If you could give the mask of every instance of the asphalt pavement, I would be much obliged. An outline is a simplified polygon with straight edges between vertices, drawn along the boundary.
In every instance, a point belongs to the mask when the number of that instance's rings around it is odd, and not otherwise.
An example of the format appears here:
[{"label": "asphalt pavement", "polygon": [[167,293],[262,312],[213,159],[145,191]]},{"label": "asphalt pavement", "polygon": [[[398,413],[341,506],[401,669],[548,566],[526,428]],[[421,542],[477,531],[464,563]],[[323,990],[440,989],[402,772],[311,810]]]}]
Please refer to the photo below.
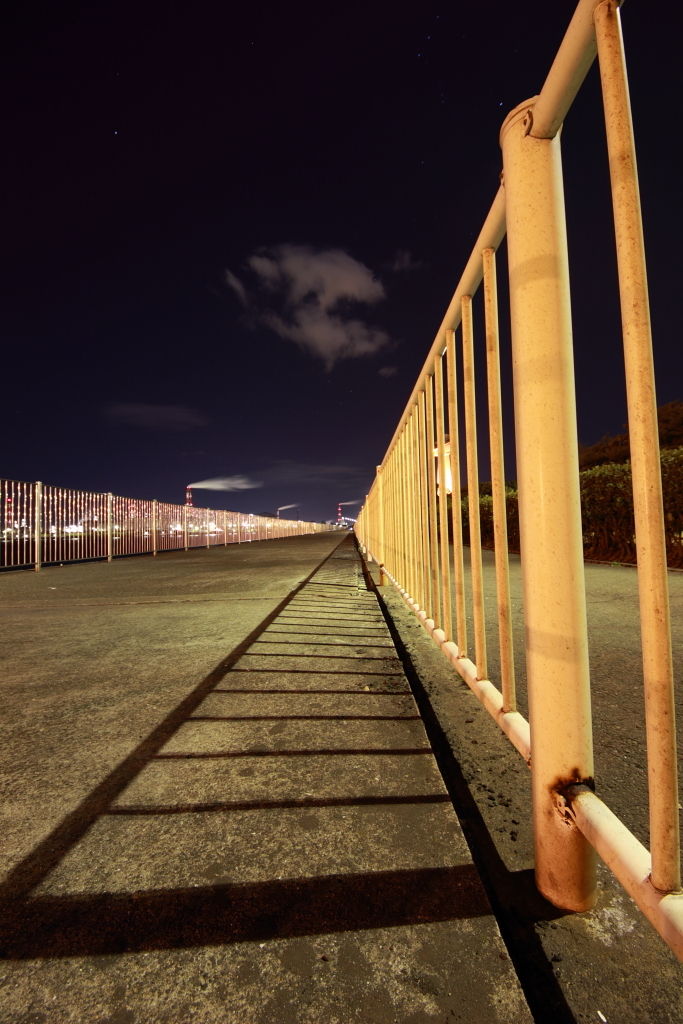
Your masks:
[{"label": "asphalt pavement", "polygon": [[8,574],[0,576],[0,636],[2,640],[2,908],[0,916],[0,1021],[15,1024],[158,1024],[165,1023],[294,1024],[439,1024],[452,1021],[528,1024],[533,1018],[429,740],[404,664],[350,537],[326,535]]}]

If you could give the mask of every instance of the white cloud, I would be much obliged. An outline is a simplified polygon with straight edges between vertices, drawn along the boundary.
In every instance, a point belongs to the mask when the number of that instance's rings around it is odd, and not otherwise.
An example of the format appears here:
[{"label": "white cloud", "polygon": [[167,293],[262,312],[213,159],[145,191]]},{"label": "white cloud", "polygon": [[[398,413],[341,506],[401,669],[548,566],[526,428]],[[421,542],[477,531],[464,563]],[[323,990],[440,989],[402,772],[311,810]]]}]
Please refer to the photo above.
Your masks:
[{"label": "white cloud", "polygon": [[387,378],[395,376],[398,372],[398,368],[395,366],[383,366],[378,370],[378,374],[383,377]]},{"label": "white cloud", "polygon": [[296,305],[312,297],[323,310],[331,310],[342,298],[367,303],[374,303],[386,297],[383,285],[374,278],[370,269],[341,250],[330,250],[318,252],[307,246],[282,245],[273,250],[271,254],[255,254],[247,262],[261,278],[273,286],[284,283],[288,293],[287,300]]},{"label": "white cloud", "polygon": [[371,355],[387,345],[390,339],[387,333],[350,314],[349,307],[354,304],[373,305],[385,298],[384,286],[373,275],[370,269],[341,250],[328,250],[317,252],[308,246],[281,245],[271,250],[261,250],[249,257],[247,266],[256,279],[256,292],[248,292],[243,283],[227,270],[226,280],[245,306],[249,305],[251,323],[265,325],[282,337],[293,341],[304,350],[323,360],[328,370],[339,360]]},{"label": "white cloud", "polygon": [[192,483],[188,486],[192,488],[216,491],[222,491],[233,492],[259,488],[264,486],[262,482],[253,480],[246,476],[242,475],[235,475],[230,477],[214,478]]},{"label": "white cloud", "polygon": [[248,303],[247,294],[243,284],[229,269],[226,269],[225,274],[226,282],[230,288],[231,287],[245,307]]},{"label": "white cloud", "polygon": [[[301,486],[316,490],[323,488],[335,487],[352,493],[367,485],[372,476],[372,472],[358,467],[348,466],[302,463],[291,460],[280,460],[261,470],[227,477],[217,477],[193,482],[187,486],[196,489],[234,492],[260,488],[264,488],[281,490],[296,487],[295,495]],[[300,507],[300,501],[280,506],[280,511],[289,508]]]},{"label": "white cloud", "polygon": [[105,414],[107,418],[116,423],[133,426],[140,426],[156,430],[181,432],[190,430],[207,425],[208,421],[203,415],[185,406],[163,406],[140,403],[110,403],[105,408]]}]

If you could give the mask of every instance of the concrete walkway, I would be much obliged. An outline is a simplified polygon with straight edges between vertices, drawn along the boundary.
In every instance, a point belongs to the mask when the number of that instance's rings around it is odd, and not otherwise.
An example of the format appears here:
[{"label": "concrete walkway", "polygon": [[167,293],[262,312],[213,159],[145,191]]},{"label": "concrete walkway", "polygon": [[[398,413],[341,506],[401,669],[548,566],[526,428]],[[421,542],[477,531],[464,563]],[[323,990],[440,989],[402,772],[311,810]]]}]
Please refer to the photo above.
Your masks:
[{"label": "concrete walkway", "polygon": [[3,649],[3,907],[0,925],[0,1021],[118,1024],[170,1022],[428,1024],[454,1021],[523,1023],[532,1019],[440,774],[413,696],[375,595],[367,589],[352,541],[330,534],[104,564],[81,565],[0,576],[0,615]]}]

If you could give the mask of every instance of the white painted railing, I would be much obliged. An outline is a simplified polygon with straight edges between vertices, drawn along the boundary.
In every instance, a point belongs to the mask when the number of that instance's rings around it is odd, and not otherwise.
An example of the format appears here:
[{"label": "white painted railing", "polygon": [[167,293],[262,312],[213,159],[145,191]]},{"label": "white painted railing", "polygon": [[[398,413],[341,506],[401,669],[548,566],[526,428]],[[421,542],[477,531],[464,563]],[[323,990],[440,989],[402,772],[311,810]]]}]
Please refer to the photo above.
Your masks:
[{"label": "white painted railing", "polygon": [[[503,180],[358,520],[356,531],[363,548],[383,569],[449,659],[531,766],[537,885],[546,897],[562,909],[581,911],[593,905],[596,893],[595,850],[602,857],[671,947],[683,960],[683,896],[681,890],[674,696],[665,541],[651,335],[637,171],[619,11],[617,0],[581,0],[540,94],[514,108],[502,125]],[[627,385],[645,690],[651,854],[595,795],[568,260],[559,130],[596,53],[599,58],[611,178]],[[530,722],[517,713],[511,639],[503,456],[495,254],[507,233],[520,534]],[[488,679],[479,515],[472,298],[483,279],[491,465],[496,548],[497,608],[501,654],[501,689]],[[447,510],[448,469],[457,494],[461,477],[457,398],[457,375],[462,374],[468,494],[473,605],[474,651],[470,654],[466,626],[461,505],[456,496]]]},{"label": "white painted railing", "polygon": [[0,569],[30,567],[38,569],[45,565],[144,554],[304,535],[334,529],[326,524],[290,520],[146,500],[125,498],[111,494],[82,491],[4,479],[0,479]]}]

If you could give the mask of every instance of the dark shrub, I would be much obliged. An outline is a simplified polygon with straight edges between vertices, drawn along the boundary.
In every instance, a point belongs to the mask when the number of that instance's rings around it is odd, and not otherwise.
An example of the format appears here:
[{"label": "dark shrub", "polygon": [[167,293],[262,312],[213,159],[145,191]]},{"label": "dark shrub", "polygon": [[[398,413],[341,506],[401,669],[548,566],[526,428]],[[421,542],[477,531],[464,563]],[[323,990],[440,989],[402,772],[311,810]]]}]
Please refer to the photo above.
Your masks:
[{"label": "dark shrub", "polygon": [[[584,553],[587,559],[636,563],[634,516],[630,462],[597,465],[580,473]],[[661,453],[662,478],[668,566],[683,569],[683,447],[664,449]],[[511,552],[519,552],[519,521],[517,492],[508,484],[506,492],[508,547]],[[494,549],[493,511],[492,497],[488,494],[481,494],[479,501],[482,543],[485,548]],[[466,495],[461,501],[464,542],[469,545],[469,500]]]}]

